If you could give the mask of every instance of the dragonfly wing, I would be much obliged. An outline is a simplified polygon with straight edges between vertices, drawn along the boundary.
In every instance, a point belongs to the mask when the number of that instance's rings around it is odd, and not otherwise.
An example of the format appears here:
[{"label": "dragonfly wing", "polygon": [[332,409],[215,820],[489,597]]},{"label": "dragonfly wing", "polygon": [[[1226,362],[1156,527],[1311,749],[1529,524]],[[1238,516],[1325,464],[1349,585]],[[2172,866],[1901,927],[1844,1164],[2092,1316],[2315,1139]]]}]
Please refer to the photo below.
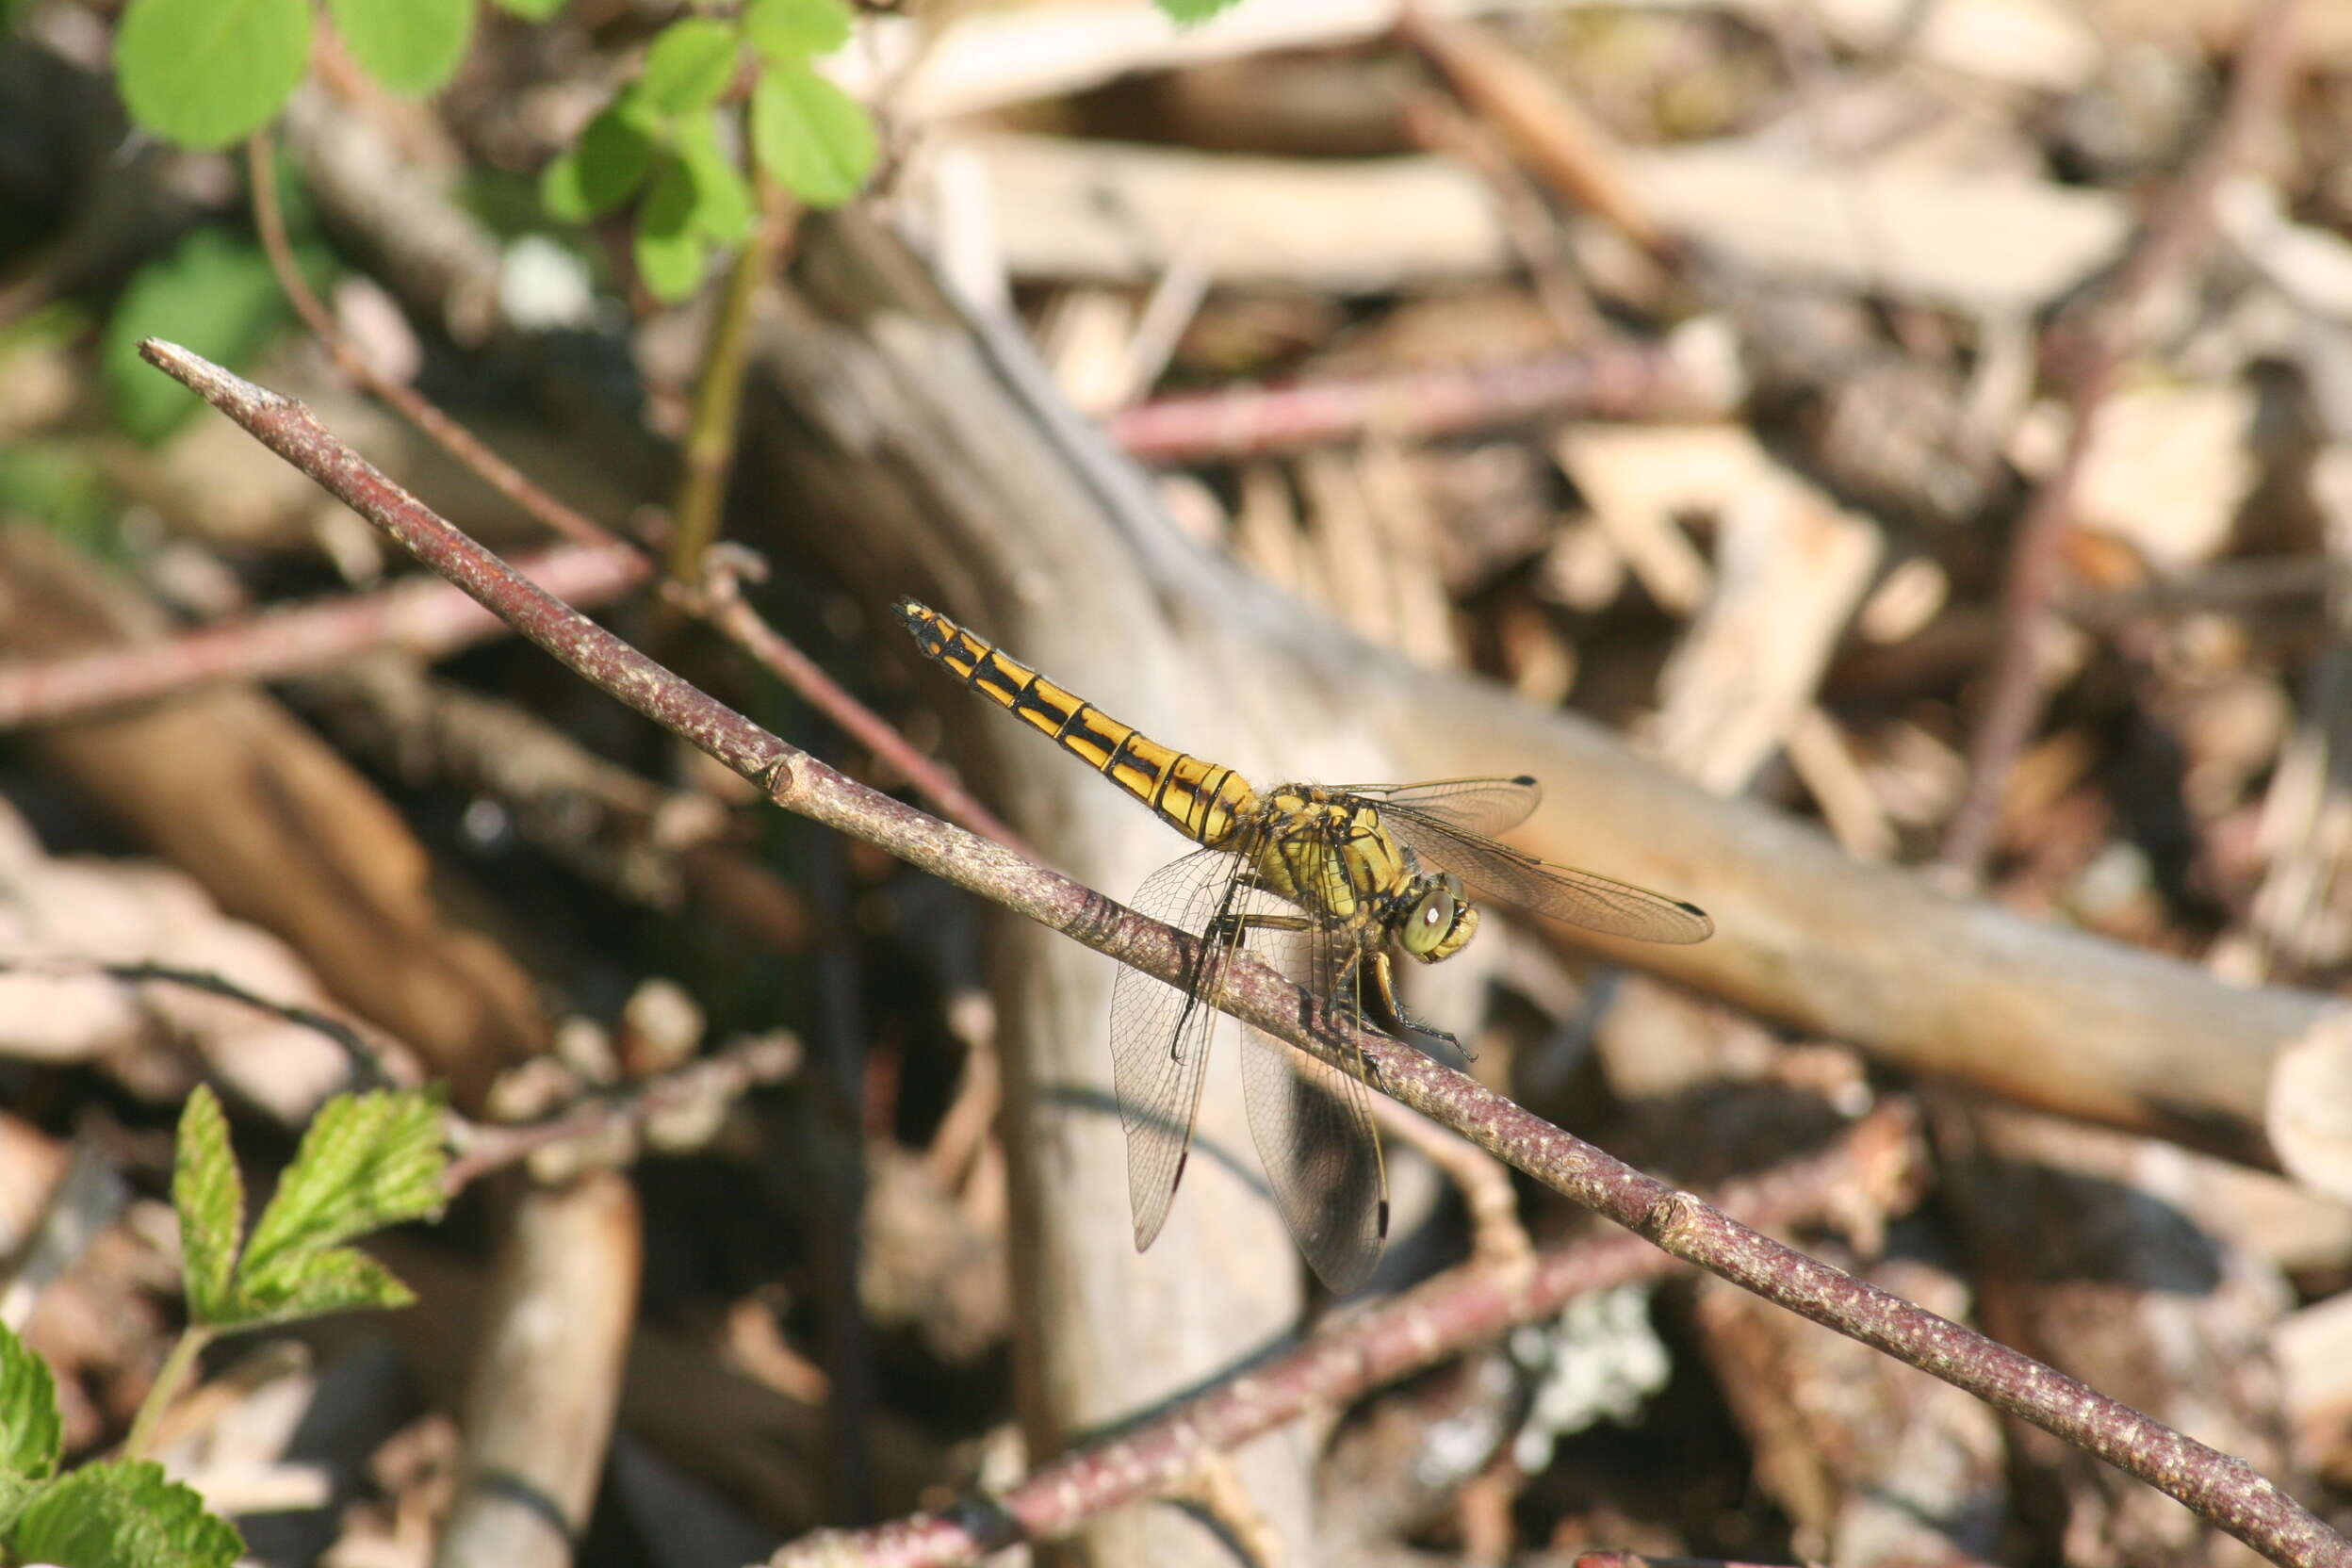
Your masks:
[{"label": "dragonfly wing", "polygon": [[1509,831],[1526,821],[1542,800],[1541,785],[1529,776],[1511,777],[1470,777],[1401,785],[1334,786],[1338,792],[1360,796],[1384,812],[1392,808],[1402,808],[1472,836],[1490,837]]},{"label": "dragonfly wing", "polygon": [[1420,806],[1393,799],[1376,802],[1390,833],[1423,859],[1461,876],[1469,886],[1527,909],[1560,919],[1598,933],[1635,939],[1681,944],[1701,941],[1713,933],[1713,922],[1695,906],[1623,882],[1547,862],[1463,830]]},{"label": "dragonfly wing", "polygon": [[[1246,1102],[1254,1140],[1282,1218],[1320,1279],[1337,1295],[1348,1295],[1364,1283],[1380,1253],[1386,1233],[1388,1200],[1380,1144],[1362,1082],[1253,1027],[1242,1030]],[[1327,924],[1304,931],[1259,930],[1251,932],[1251,950],[1306,988],[1332,1000],[1329,1017],[1341,1029],[1361,1025],[1356,956],[1348,934]]]},{"label": "dragonfly wing", "polygon": [[[1127,1139],[1130,1195],[1137,1250],[1149,1249],[1166,1220],[1189,1152],[1205,1065],[1220,1013],[1202,996],[1217,996],[1233,950],[1231,944],[1201,949],[1201,970],[1181,989],[1122,964],[1114,984],[1111,1030],[1115,1084]],[[1199,938],[1220,913],[1250,890],[1239,884],[1247,864],[1234,854],[1204,849],[1174,861],[1147,878],[1131,903],[1135,909]]]}]

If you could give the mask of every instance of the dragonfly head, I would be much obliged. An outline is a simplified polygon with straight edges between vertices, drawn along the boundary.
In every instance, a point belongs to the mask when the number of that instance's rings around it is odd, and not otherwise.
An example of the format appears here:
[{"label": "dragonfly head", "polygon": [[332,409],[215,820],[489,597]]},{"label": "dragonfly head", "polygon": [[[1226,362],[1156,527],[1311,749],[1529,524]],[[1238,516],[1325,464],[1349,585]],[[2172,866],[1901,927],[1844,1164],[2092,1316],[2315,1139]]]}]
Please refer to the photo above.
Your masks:
[{"label": "dragonfly head", "polygon": [[1461,880],[1450,873],[1418,879],[1406,918],[1399,930],[1399,939],[1409,956],[1425,963],[1438,962],[1457,953],[1471,939],[1478,924],[1479,911],[1467,901]]}]

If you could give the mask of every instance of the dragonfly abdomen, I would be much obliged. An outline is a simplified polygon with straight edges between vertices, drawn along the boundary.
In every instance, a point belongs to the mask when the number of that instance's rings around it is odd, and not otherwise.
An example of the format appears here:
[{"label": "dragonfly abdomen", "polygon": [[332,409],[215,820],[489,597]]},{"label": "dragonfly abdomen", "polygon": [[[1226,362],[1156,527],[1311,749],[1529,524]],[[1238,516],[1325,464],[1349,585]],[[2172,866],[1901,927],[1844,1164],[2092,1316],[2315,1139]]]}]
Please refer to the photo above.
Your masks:
[{"label": "dragonfly abdomen", "polygon": [[997,645],[914,600],[901,599],[896,608],[923,651],[963,679],[965,683],[1089,765],[1193,841],[1216,847],[1256,808],[1256,797],[1249,783],[1230,768],[1161,745],[1003,652]]}]

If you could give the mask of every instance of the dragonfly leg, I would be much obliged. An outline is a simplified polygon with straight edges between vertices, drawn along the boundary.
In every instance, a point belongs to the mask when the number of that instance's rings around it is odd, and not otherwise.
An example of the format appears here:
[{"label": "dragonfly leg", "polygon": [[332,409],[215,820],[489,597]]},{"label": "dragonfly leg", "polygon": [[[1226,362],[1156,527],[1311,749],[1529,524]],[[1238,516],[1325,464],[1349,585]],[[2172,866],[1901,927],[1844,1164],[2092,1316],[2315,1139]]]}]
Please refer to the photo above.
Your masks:
[{"label": "dragonfly leg", "polygon": [[1387,951],[1376,951],[1368,956],[1367,965],[1373,979],[1373,1010],[1382,1030],[1402,1038],[1413,1033],[1441,1040],[1466,1059],[1475,1060],[1475,1054],[1462,1044],[1455,1035],[1415,1020],[1404,1006],[1395,986],[1392,957]]},{"label": "dragonfly leg", "polygon": [[[1241,947],[1248,930],[1304,931],[1312,928],[1315,923],[1306,917],[1234,912],[1216,915],[1200,934],[1200,962],[1190,988],[1193,998],[1192,1005],[1203,1005],[1208,988],[1205,979],[1212,962],[1220,965],[1217,983],[1222,988],[1221,962]],[[1170,1054],[1176,1055],[1184,1032],[1180,1028],[1171,1040]]]},{"label": "dragonfly leg", "polygon": [[1253,929],[1297,931],[1311,929],[1316,923],[1307,917],[1242,913],[1220,915],[1215,918],[1203,933],[1203,940],[1215,942],[1234,942],[1238,933]]}]

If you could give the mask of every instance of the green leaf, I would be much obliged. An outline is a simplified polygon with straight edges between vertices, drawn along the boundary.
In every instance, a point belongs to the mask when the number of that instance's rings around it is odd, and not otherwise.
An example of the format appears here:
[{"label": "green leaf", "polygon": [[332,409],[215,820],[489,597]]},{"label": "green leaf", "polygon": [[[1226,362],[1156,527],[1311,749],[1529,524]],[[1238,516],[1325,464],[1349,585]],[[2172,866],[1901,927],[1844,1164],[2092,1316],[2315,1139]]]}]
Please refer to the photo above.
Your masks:
[{"label": "green leaf", "polygon": [[708,120],[691,128],[681,127],[677,151],[692,180],[694,194],[687,223],[697,233],[720,246],[739,244],[750,233],[754,218],[753,195],[745,177],[720,149],[714,121]]},{"label": "green leaf", "polygon": [[495,0],[500,9],[531,21],[546,21],[562,10],[568,0]]},{"label": "green leaf", "polygon": [[399,1308],[414,1303],[415,1294],[380,1262],[355,1250],[339,1248],[287,1258],[273,1269],[241,1280],[246,1315],[239,1327],[286,1322],[348,1310]]},{"label": "green leaf", "polygon": [[328,14],[356,60],[377,82],[397,94],[422,95],[438,90],[455,73],[469,41],[474,21],[473,0],[327,0]]},{"label": "green leaf", "polygon": [[8,1539],[17,1520],[30,1504],[52,1483],[35,1480],[7,1472],[0,1472],[0,1544]]},{"label": "green leaf", "polygon": [[141,441],[155,442],[204,404],[192,394],[139,359],[137,345],[147,335],[162,335],[232,369],[247,363],[290,317],[281,291],[260,249],[214,225],[196,230],[171,252],[135,271],[117,302],[102,336],[101,366],[118,425]]},{"label": "green leaf", "polygon": [[56,1563],[67,1568],[232,1568],[244,1552],[243,1540],[233,1526],[207,1511],[199,1494],[166,1478],[160,1464],[140,1461],[88,1464],[48,1487],[23,1511],[9,1543],[13,1561]]},{"label": "green leaf", "polygon": [[728,85],[736,67],[740,39],[735,27],[713,19],[690,17],[669,24],[652,42],[641,74],[627,95],[632,105],[656,117],[668,120],[710,108]]},{"label": "green leaf", "polygon": [[220,148],[237,141],[273,118],[306,71],[312,24],[307,0],[132,0],[116,33],[114,61],[120,91],[132,121],[159,137],[194,148]]},{"label": "green leaf", "polygon": [[255,1281],[280,1278],[300,1260],[365,1232],[439,1213],[448,1200],[442,1182],[447,1161],[441,1103],[437,1095],[400,1089],[335,1097],[314,1116],[292,1163],[254,1227],[238,1270],[240,1289],[250,1293]]},{"label": "green leaf", "polygon": [[53,1474],[61,1451],[61,1433],[53,1377],[46,1364],[4,1325],[0,1323],[0,1476],[38,1481]]},{"label": "green leaf", "polygon": [[648,289],[662,302],[674,303],[690,297],[702,283],[710,251],[707,237],[694,224],[696,192],[694,177],[682,159],[667,158],[662,164],[650,191],[638,212],[632,249],[639,273]]},{"label": "green leaf", "polygon": [[799,198],[814,206],[837,206],[855,196],[875,159],[874,125],[863,106],[806,65],[772,65],[762,73],[751,98],[751,134],[754,153],[762,169]]},{"label": "green leaf", "polygon": [[652,165],[656,144],[642,126],[616,106],[608,106],[584,127],[577,143],[548,165],[541,179],[541,200],[549,215],[563,221],[581,221],[618,206],[643,184]]},{"label": "green leaf", "polygon": [[230,1322],[238,1311],[232,1288],[243,1222],[244,1195],[224,1114],[210,1086],[199,1086],[188,1097],[178,1125],[172,1196],[180,1227],[184,1282],[191,1316],[200,1323]]},{"label": "green leaf", "polygon": [[1239,0],[1155,0],[1158,8],[1181,26],[1190,26],[1204,23],[1236,4]]},{"label": "green leaf", "polygon": [[846,43],[851,37],[852,14],[845,0],[749,0],[742,18],[745,33],[765,58],[775,64],[805,63],[809,57],[832,52]]}]

